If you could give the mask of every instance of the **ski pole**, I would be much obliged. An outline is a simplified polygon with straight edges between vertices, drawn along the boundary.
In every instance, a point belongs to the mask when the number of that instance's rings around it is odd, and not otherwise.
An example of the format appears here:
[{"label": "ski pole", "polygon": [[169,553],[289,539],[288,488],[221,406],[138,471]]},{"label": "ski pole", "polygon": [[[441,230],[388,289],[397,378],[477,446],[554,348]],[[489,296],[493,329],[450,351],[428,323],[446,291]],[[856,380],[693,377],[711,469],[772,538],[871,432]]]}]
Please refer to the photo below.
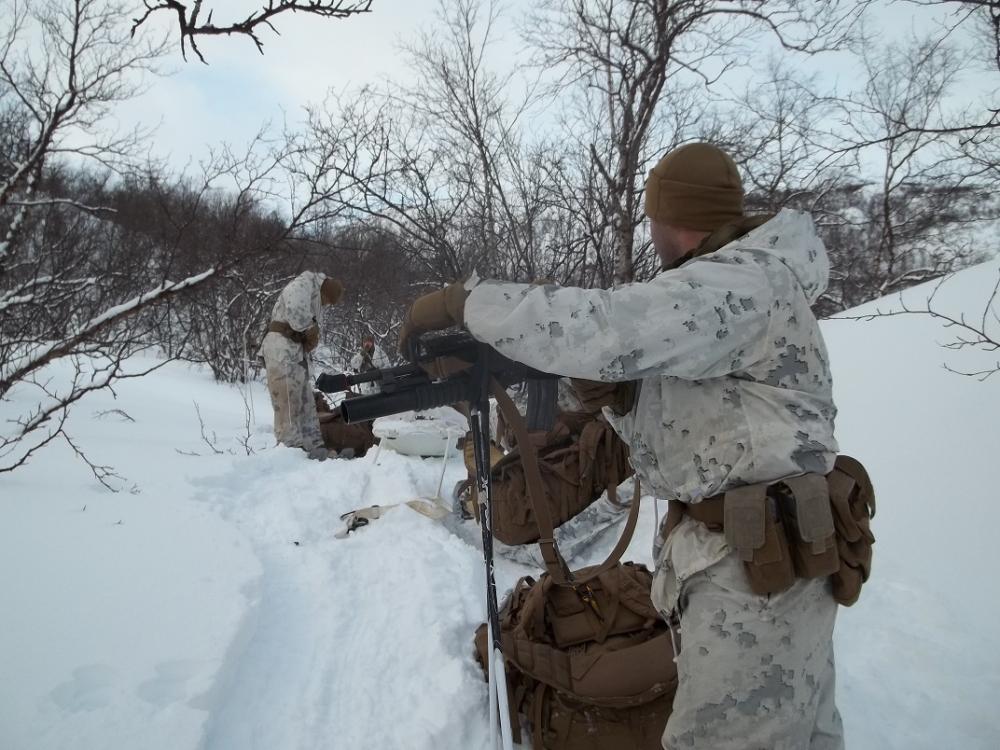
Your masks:
[{"label": "ski pole", "polygon": [[435,498],[443,500],[441,493],[447,467],[447,463],[450,456],[450,452],[452,439],[452,432],[450,427],[446,430],[447,440],[442,461],[442,467],[436,493]]},{"label": "ski pole", "polygon": [[507,686],[504,661],[501,647],[499,618],[494,570],[492,520],[492,483],[490,459],[489,386],[488,347],[482,346],[477,366],[479,379],[476,397],[470,402],[470,410],[479,497],[484,560],[486,570],[488,629],[491,655],[489,669],[490,722],[495,744],[497,723],[503,750],[513,750],[511,719],[508,707]]}]

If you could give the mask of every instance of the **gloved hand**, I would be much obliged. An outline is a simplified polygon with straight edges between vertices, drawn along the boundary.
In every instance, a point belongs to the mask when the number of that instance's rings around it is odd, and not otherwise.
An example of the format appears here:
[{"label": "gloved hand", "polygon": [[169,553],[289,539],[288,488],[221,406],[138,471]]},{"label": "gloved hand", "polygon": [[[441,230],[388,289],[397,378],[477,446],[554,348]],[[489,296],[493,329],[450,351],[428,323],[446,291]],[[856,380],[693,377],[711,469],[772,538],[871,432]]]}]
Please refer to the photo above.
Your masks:
[{"label": "gloved hand", "polygon": [[322,283],[320,289],[320,296],[322,305],[336,305],[340,300],[343,293],[343,286],[341,282],[335,279],[327,277]]},{"label": "gloved hand", "polygon": [[318,324],[314,324],[304,332],[305,339],[303,344],[306,352],[311,352],[316,348],[320,340],[320,329]]},{"label": "gloved hand", "polygon": [[408,311],[399,335],[399,350],[402,356],[408,360],[412,360],[411,339],[424,332],[444,329],[464,324],[464,306],[469,293],[464,287],[463,282],[455,282],[441,290],[435,291],[420,297],[414,302]]}]

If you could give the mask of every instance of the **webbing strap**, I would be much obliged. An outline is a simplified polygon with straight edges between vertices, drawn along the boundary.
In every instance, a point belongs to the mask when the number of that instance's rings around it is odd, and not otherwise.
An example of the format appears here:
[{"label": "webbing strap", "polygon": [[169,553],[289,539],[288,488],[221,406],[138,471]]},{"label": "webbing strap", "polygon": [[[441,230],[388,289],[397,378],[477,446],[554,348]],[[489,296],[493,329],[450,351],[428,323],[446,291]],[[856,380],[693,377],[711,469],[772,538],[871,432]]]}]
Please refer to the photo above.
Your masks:
[{"label": "webbing strap", "polygon": [[297,331],[290,326],[287,322],[279,321],[272,321],[268,327],[268,332],[274,332],[279,334],[300,345],[304,345],[306,338],[306,332],[302,331]]},{"label": "webbing strap", "polygon": [[618,563],[632,539],[638,520],[640,500],[640,484],[637,476],[635,480],[635,491],[624,530],[615,547],[603,563],[590,570],[585,577],[575,578],[560,554],[554,538],[554,527],[539,467],[537,449],[531,444],[525,422],[508,394],[494,379],[491,383],[491,389],[501,413],[514,432],[524,468],[526,490],[540,534],[539,546],[546,569],[556,584],[574,586],[583,584],[598,577]]}]

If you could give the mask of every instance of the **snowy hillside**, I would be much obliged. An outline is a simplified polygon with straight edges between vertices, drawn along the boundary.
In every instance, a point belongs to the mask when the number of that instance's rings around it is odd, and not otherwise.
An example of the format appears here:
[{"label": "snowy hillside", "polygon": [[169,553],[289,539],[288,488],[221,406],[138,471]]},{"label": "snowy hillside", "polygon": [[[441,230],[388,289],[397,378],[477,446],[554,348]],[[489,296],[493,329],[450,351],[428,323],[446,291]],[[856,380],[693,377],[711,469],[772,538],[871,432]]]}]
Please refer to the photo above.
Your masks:
[{"label": "snowy hillside", "polygon": [[[488,747],[486,687],[472,658],[471,633],[485,615],[481,554],[453,520],[437,523],[402,506],[343,540],[335,540],[340,514],[360,506],[394,503],[436,493],[441,463],[383,452],[352,461],[310,462],[299,451],[271,447],[269,403],[262,387],[252,388],[253,418],[248,437],[241,391],[213,383],[208,373],[171,364],[145,378],[120,384],[117,402],[107,393],[77,405],[69,429],[97,462],[113,465],[134,490],[111,495],[61,444],[41,453],[24,470],[0,477],[0,747],[4,750],[355,750],[474,750]],[[983,382],[949,373],[940,364],[975,370],[978,363],[938,346],[951,335],[927,317],[895,317],[865,323],[839,320],[823,323],[834,366],[841,451],[862,458],[874,477],[879,503],[874,574],[858,606],[841,610],[837,629],[838,695],[851,750],[918,749],[994,750],[1000,746],[1000,626],[1000,503],[996,468],[1000,459],[1000,379]],[[942,309],[977,313],[995,281],[1000,262],[993,261],[955,276],[937,297]],[[627,557],[649,562],[654,506],[646,499],[641,524]],[[501,559],[497,581],[503,590],[530,569]],[[606,534],[574,564],[602,556],[614,539]],[[445,488],[465,475],[457,456],[448,465]],[[916,305],[926,298],[926,288],[906,293]],[[196,402],[209,440],[202,441]]]}]

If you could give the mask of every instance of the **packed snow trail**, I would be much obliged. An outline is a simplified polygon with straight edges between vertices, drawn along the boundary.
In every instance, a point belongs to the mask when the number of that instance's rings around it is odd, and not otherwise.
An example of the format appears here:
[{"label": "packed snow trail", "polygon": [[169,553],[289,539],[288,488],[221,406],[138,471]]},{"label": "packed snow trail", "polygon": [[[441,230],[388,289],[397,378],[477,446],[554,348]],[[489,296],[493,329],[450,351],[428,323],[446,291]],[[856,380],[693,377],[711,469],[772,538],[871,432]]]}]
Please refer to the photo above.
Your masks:
[{"label": "packed snow trail", "polygon": [[[438,747],[487,747],[486,723],[478,720],[487,691],[472,657],[472,633],[483,617],[479,551],[449,533],[443,526],[403,506],[338,541],[332,536],[343,524],[338,516],[357,507],[413,498],[414,489],[434,494],[440,460],[409,458],[384,450],[374,465],[375,451],[363,459],[319,463],[304,460],[299,451],[279,449],[234,468],[233,474],[200,483],[198,499],[212,503],[250,539],[263,566],[256,630],[235,659],[233,686],[217,706],[206,730],[206,748],[316,748],[319,738],[329,738],[328,746],[349,748]],[[465,472],[460,458],[450,463],[446,483],[457,481]]]}]

